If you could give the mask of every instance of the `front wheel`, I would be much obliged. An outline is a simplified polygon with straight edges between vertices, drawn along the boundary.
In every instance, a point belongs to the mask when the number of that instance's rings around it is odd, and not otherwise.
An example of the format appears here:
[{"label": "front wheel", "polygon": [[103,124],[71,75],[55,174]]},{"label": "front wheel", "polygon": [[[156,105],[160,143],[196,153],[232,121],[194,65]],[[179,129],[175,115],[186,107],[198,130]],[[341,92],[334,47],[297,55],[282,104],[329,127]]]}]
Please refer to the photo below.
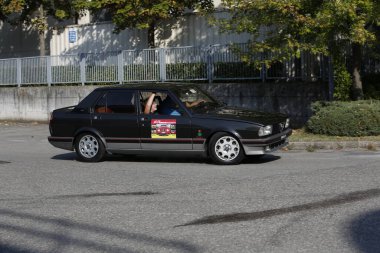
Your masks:
[{"label": "front wheel", "polygon": [[244,157],[244,152],[242,149],[242,147],[237,139],[228,133],[220,133],[216,133],[211,139],[209,143],[209,154],[211,158],[215,163],[224,165],[228,165],[237,164],[241,162]]},{"label": "front wheel", "polygon": [[103,158],[105,154],[105,149],[103,144],[97,136],[91,133],[86,133],[79,135],[77,139],[76,138],[75,149],[77,154],[80,161],[89,162],[98,162],[103,159]]}]

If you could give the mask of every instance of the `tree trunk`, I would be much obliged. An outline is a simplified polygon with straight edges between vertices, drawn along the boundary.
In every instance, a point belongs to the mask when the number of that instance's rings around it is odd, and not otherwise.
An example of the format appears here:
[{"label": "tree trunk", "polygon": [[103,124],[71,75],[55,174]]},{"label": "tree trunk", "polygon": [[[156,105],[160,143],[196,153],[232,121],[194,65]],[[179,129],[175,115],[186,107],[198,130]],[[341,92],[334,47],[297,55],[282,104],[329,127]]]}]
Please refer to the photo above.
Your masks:
[{"label": "tree trunk", "polygon": [[[45,34],[45,30],[40,30],[38,31],[39,37],[39,42],[40,56],[45,56],[46,54],[46,47]],[[46,22],[45,15],[42,5],[39,8],[39,14],[42,19]],[[45,23],[44,26],[45,28]]]},{"label": "tree trunk", "polygon": [[46,49],[45,34],[44,32],[39,32],[39,42],[40,56],[45,56],[46,54]]},{"label": "tree trunk", "polygon": [[354,43],[352,46],[352,56],[353,62],[352,75],[353,79],[352,90],[352,97],[354,100],[358,100],[363,99],[363,91],[361,77],[362,54],[362,47],[360,44]]},{"label": "tree trunk", "polygon": [[148,46],[151,48],[155,48],[155,22],[151,22],[149,25],[148,32]]}]

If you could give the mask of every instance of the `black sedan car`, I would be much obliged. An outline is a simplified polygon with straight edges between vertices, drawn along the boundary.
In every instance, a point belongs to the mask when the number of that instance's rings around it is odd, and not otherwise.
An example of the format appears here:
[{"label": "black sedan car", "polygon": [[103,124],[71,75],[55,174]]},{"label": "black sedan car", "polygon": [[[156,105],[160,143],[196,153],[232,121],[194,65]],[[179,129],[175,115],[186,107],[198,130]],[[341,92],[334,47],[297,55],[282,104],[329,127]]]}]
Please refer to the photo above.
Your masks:
[{"label": "black sedan car", "polygon": [[51,115],[49,141],[53,146],[68,150],[76,150],[79,160],[87,162],[97,162],[103,159],[106,153],[111,154],[138,154],[155,151],[164,152],[168,154],[173,151],[198,152],[206,154],[217,164],[238,164],[245,156],[260,155],[274,151],[288,144],[288,139],[292,131],[289,127],[289,119],[286,115],[261,112],[228,106],[215,100],[197,85],[187,84],[176,84],[153,83],[149,84],[135,84],[112,86],[97,88],[81,101],[78,105],[54,110]]}]

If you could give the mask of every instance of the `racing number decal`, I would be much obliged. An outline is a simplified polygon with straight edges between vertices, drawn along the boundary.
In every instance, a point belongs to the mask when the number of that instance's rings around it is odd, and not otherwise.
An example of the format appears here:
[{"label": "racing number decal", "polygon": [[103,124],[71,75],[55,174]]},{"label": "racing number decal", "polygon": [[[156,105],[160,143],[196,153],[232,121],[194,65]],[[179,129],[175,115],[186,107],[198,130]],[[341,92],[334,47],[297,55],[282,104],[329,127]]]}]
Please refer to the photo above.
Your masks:
[{"label": "racing number decal", "polygon": [[176,138],[176,119],[152,119],[151,122],[151,138]]}]

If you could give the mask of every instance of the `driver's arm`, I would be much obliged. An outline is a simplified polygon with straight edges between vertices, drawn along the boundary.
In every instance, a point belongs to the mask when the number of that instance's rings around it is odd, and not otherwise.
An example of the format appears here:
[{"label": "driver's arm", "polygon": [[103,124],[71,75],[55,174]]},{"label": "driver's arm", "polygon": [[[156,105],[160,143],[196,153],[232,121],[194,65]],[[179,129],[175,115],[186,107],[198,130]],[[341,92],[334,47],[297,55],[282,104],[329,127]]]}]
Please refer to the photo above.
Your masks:
[{"label": "driver's arm", "polygon": [[155,96],[157,94],[153,93],[149,96],[149,97],[145,105],[144,112],[144,114],[150,114],[151,107]]},{"label": "driver's arm", "polygon": [[203,102],[207,102],[203,99],[198,99],[198,100],[191,102],[186,101],[186,107],[190,108],[196,106],[201,103]]}]

